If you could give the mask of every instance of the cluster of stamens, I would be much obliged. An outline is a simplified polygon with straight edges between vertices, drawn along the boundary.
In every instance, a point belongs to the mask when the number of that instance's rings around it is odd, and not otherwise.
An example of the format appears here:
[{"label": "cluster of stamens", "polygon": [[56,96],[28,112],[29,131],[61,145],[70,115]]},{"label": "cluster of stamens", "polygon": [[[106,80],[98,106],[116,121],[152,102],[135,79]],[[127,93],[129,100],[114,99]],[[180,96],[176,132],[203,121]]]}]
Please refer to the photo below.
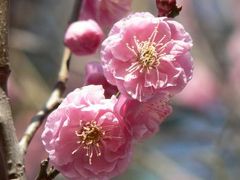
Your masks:
[{"label": "cluster of stamens", "polygon": [[158,24],[154,29],[154,30],[150,36],[147,41],[139,41],[136,36],[132,37],[134,38],[134,43],[136,43],[132,46],[131,46],[127,43],[126,45],[129,50],[136,56],[137,61],[133,62],[131,66],[126,70],[129,72],[134,72],[137,70],[138,70],[142,73],[143,72],[149,72],[151,69],[156,68],[157,68],[160,63],[161,58],[167,54],[163,53],[163,52],[166,47],[166,43],[164,46],[163,41],[166,36],[164,35],[162,39],[160,39],[156,44],[155,40],[158,33]]},{"label": "cluster of stamens", "polygon": [[104,135],[105,135],[105,131],[103,131],[102,127],[98,125],[97,125],[96,121],[91,121],[93,122],[86,122],[86,123],[82,125],[80,123],[80,127],[82,127],[77,131],[75,131],[75,133],[79,139],[77,142],[77,143],[81,145],[75,150],[71,153],[74,154],[79,150],[82,148],[86,150],[86,155],[89,159],[89,163],[91,166],[92,162],[92,158],[95,152],[97,156],[101,156],[101,148],[100,150],[101,141]]}]

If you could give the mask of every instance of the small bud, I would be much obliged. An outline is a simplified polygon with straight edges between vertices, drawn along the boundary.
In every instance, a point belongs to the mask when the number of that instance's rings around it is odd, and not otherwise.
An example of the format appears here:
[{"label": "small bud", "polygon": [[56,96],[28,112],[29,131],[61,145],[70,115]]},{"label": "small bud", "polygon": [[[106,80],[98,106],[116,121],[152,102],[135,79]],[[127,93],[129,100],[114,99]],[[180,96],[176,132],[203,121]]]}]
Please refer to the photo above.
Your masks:
[{"label": "small bud", "polygon": [[118,90],[116,86],[110,84],[106,79],[103,72],[103,69],[100,63],[98,62],[89,62],[85,67],[85,76],[84,85],[102,85],[105,91],[104,94],[106,98],[111,98],[111,96],[117,94]]},{"label": "small bud", "polygon": [[158,10],[158,15],[159,17],[166,16],[172,18],[173,18],[179,15],[179,14],[182,9],[182,7],[177,7],[176,2],[176,0],[156,0],[156,2]]},{"label": "small bud", "polygon": [[95,21],[91,20],[86,20],[88,21],[78,21],[71,24],[68,28],[66,32],[64,42],[67,47],[75,54],[78,55],[87,55],[92,54],[96,51],[100,44],[102,40],[104,35],[101,28],[99,26]]},{"label": "small bud", "polygon": [[132,0],[95,0],[93,3],[93,0],[83,0],[82,5],[81,11],[79,15],[81,20],[92,19],[96,21],[103,29],[107,28],[108,29],[109,28],[116,22],[130,13]]}]

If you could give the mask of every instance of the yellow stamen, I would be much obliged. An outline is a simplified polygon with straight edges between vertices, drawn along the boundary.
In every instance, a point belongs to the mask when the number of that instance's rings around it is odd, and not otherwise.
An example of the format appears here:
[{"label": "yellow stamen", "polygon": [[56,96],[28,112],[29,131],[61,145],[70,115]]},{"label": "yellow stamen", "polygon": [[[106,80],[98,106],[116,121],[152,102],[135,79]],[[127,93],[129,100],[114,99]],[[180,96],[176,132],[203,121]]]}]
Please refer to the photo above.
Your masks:
[{"label": "yellow stamen", "polygon": [[156,37],[158,33],[158,26],[157,24],[152,33],[146,41],[139,41],[136,36],[133,37],[135,45],[136,46],[131,46],[127,43],[126,45],[129,50],[136,56],[137,60],[138,61],[133,62],[129,68],[128,67],[127,71],[132,73],[138,70],[142,73],[143,72],[149,72],[150,70],[155,68],[155,69],[159,66],[161,58],[167,54],[163,53],[166,47],[166,43],[164,46],[163,41],[166,37],[165,35],[157,42],[155,42]]},{"label": "yellow stamen", "polygon": [[102,127],[98,125],[97,124],[95,121],[91,121],[93,122],[88,122],[86,123],[77,131],[75,133],[79,139],[79,140],[77,143],[81,145],[71,153],[74,154],[82,147],[86,150],[86,155],[89,159],[89,163],[91,166],[92,162],[92,158],[95,152],[97,156],[101,156],[101,151],[100,147],[101,141],[105,133],[102,129]]}]

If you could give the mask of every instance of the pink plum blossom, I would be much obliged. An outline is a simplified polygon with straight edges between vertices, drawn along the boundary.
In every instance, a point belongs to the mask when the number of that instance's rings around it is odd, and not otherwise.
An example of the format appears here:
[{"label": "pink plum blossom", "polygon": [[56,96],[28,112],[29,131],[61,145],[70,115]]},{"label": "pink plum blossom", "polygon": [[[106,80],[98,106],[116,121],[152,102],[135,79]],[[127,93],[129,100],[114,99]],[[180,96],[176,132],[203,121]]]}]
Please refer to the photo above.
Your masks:
[{"label": "pink plum blossom", "polygon": [[112,84],[108,83],[103,73],[103,69],[100,63],[98,62],[89,62],[85,67],[85,74],[84,85],[91,85],[89,84],[96,85],[102,85],[105,91],[104,95],[105,95],[106,98],[110,98],[112,95],[117,94],[118,90],[116,86],[110,85]]},{"label": "pink plum blossom", "polygon": [[49,156],[51,162],[66,178],[74,180],[107,180],[117,175],[118,175],[126,169],[129,163],[131,155],[131,136],[125,125],[121,119],[113,110],[114,105],[116,102],[116,98],[106,99],[105,100],[103,87],[91,85],[78,89],[77,89],[70,93],[58,108],[48,116],[42,136],[42,141]]},{"label": "pink plum blossom", "polygon": [[102,40],[104,35],[101,28],[99,26],[95,21],[91,20],[87,20],[85,21],[78,21],[71,24],[68,28],[65,34],[64,42],[65,44],[74,54],[79,55],[87,55],[92,54],[96,51],[100,44]]},{"label": "pink plum blossom", "polygon": [[147,102],[140,102],[136,100],[127,98],[126,96],[120,95],[119,99],[115,107],[115,111],[121,115],[132,130],[133,138],[137,140],[142,140],[150,137],[157,133],[159,129],[159,125],[165,120],[167,116],[171,114],[172,110],[172,108],[169,104],[169,95],[161,93],[158,96],[148,100]]},{"label": "pink plum blossom", "polygon": [[163,17],[155,17],[149,13],[136,13],[121,20],[114,25],[105,41],[103,42],[101,54],[101,58],[106,79],[112,84],[117,86],[120,92],[124,95],[140,101],[145,101],[162,92],[167,92],[173,94],[180,92],[191,78],[193,67],[191,54],[189,52],[192,46],[192,41],[190,35],[186,32],[181,24],[173,20]]},{"label": "pink plum blossom", "polygon": [[85,20],[89,19],[93,19],[97,22],[99,23],[102,28],[109,27],[111,27],[115,22],[119,20],[125,16],[130,12],[131,8],[131,4],[132,0],[83,0],[83,3],[82,8],[80,14],[80,19]]}]

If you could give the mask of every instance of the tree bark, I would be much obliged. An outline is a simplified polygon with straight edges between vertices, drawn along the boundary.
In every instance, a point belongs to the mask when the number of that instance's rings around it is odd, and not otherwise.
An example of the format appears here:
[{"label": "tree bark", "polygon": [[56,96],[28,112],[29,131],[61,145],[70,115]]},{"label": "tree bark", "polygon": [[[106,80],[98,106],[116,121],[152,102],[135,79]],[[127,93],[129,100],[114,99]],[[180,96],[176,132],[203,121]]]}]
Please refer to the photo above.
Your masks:
[{"label": "tree bark", "polygon": [[13,179],[24,179],[24,172],[23,159],[19,149],[18,143],[14,126],[13,121],[11,109],[9,104],[9,100],[7,96],[7,83],[8,77],[10,73],[9,63],[8,44],[8,24],[9,4],[9,0],[0,0],[0,175],[2,180]]}]

